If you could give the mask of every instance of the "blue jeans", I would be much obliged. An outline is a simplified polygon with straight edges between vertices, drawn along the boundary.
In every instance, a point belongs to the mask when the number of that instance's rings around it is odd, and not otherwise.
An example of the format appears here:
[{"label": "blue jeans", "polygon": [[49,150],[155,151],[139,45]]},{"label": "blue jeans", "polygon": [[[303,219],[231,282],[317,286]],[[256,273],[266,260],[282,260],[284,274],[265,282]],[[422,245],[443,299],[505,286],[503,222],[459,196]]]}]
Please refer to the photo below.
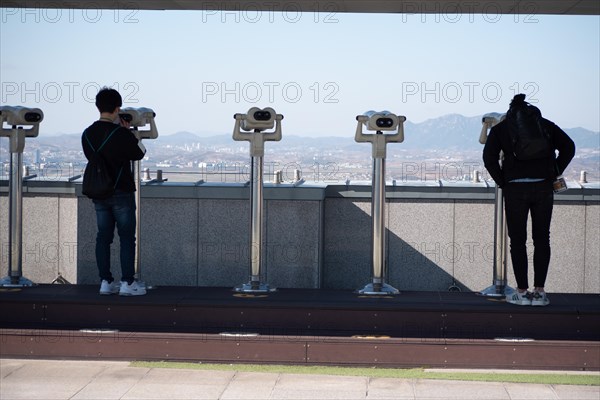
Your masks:
[{"label": "blue jeans", "polygon": [[553,190],[551,181],[546,181],[535,183],[510,183],[505,186],[503,192],[504,196],[507,227],[510,240],[510,250],[514,273],[519,290],[529,288],[528,277],[528,258],[526,245],[527,237],[527,222],[529,214],[531,214],[532,224],[532,236],[534,247],[533,265],[534,269],[534,287],[544,287],[547,275],[551,256],[550,239],[550,227],[553,208]]},{"label": "blue jeans", "polygon": [[120,240],[120,245],[121,281],[133,282],[135,271],[134,264],[136,244],[135,240],[136,228],[136,209],[134,193],[117,191],[114,195],[107,199],[103,200],[94,200],[97,219],[98,232],[96,239],[96,260],[100,278],[109,282],[114,280],[111,272],[110,259],[110,246],[113,242],[115,226],[116,225]]}]

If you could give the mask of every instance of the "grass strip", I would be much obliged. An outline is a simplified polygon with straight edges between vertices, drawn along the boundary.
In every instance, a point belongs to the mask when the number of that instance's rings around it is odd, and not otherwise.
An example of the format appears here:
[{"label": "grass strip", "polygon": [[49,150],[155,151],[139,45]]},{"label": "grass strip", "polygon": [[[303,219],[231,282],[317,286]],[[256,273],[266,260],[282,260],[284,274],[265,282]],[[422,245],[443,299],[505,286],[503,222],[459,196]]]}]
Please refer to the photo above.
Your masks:
[{"label": "grass strip", "polygon": [[226,371],[272,373],[305,374],[349,376],[361,376],[374,378],[425,379],[471,381],[521,383],[599,386],[600,386],[600,374],[588,375],[549,373],[537,373],[483,372],[449,372],[427,371],[422,368],[401,369],[381,368],[317,366],[279,365],[253,364],[223,364],[172,362],[159,361],[155,362],[136,361],[131,363],[132,367],[155,368],[191,369],[214,371]]}]

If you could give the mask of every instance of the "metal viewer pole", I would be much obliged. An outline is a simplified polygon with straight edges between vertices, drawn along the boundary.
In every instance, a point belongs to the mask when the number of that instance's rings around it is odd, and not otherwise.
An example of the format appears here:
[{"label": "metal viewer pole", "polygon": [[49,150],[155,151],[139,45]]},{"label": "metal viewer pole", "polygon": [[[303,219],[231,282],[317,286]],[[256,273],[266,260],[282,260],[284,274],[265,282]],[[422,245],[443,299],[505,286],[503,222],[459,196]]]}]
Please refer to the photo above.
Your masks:
[{"label": "metal viewer pole", "polygon": [[262,213],[263,209],[263,156],[253,156],[251,159],[252,168],[251,175],[251,239],[251,273],[250,282],[252,290],[256,290],[260,288],[260,275],[262,260],[262,227],[263,217]]},{"label": "metal viewer pole", "polygon": [[[22,276],[22,222],[23,198],[22,193],[23,183],[22,152],[11,152],[10,170],[9,203],[9,239],[8,276],[4,278],[0,281],[0,286],[14,286],[18,287],[25,286],[33,286],[33,282]],[[22,139],[24,143],[24,133]],[[10,136],[12,141],[14,136]],[[18,132],[15,136],[19,136]],[[21,140],[20,138],[14,140]]]},{"label": "metal viewer pole", "polygon": [[[142,139],[156,139],[158,136],[158,131],[154,119],[156,115],[153,110],[149,108],[142,107],[140,108],[123,108],[120,112],[120,117],[125,121],[130,122],[131,130],[140,143],[140,147],[143,148]],[[141,181],[142,177],[141,170],[141,160],[137,160],[133,162],[135,190],[136,218],[136,231],[135,235],[136,243],[136,248],[134,260],[134,266],[135,276],[139,284],[143,285],[148,289],[155,288],[146,284],[142,278],[141,251]],[[138,127],[150,126],[148,130],[139,130]]]},{"label": "metal viewer pole", "polygon": [[[37,137],[39,130],[39,123],[43,118],[43,113],[38,109],[28,109],[21,107],[0,107],[0,135],[9,137],[10,167],[9,200],[9,237],[8,260],[8,275],[0,280],[0,287],[23,287],[35,285],[32,281],[22,276],[22,241],[23,189],[23,153],[26,137]],[[24,129],[16,125],[27,124],[35,120],[34,128]],[[5,129],[1,126],[5,120],[12,124],[12,129]]]},{"label": "metal viewer pole", "polygon": [[503,193],[502,189],[496,186],[495,194],[494,241],[493,272],[493,280],[492,285],[479,292],[480,295],[491,297],[505,297],[510,294],[514,293],[514,289],[507,285],[507,232],[504,208]]},{"label": "metal viewer pole", "polygon": [[[387,142],[402,142],[404,138],[403,123],[406,119],[402,116],[398,117],[394,116],[398,127],[398,132],[394,134],[383,134],[382,130],[377,130],[375,134],[364,134],[362,131],[363,124],[367,124],[369,116],[357,116],[358,123],[355,138],[356,142],[371,142],[373,147],[372,200],[371,208],[372,212],[372,269],[373,271],[372,282],[366,285],[363,289],[359,289],[357,293],[369,295],[381,295],[398,294],[399,290],[386,283],[385,282],[386,267],[385,262],[385,169],[386,148]],[[389,118],[385,114],[380,118]]]},{"label": "metal viewer pole", "polygon": [[[496,186],[495,193],[494,226],[494,245],[493,268],[493,278],[492,285],[477,294],[489,297],[497,297],[501,298],[514,293],[514,289],[508,286],[507,281],[507,231],[504,207],[503,191],[500,187]],[[488,130],[504,119],[504,115],[496,113],[485,114],[482,120],[483,125],[479,140],[482,145],[486,143]],[[500,163],[502,163],[504,156],[502,152],[500,154]]]},{"label": "metal viewer pole", "polygon": [[[263,170],[264,141],[279,141],[281,137],[281,122],[283,116],[275,113],[273,109],[267,108],[263,110],[252,108],[245,114],[234,114],[235,124],[232,138],[237,141],[250,141],[251,169],[251,191],[250,202],[251,206],[250,247],[250,281],[234,288],[235,291],[249,293],[262,293],[276,291],[266,283],[261,281],[261,274],[263,270],[263,260],[262,256],[263,234]],[[265,132],[264,129],[271,129],[276,122],[275,132]],[[242,132],[242,130],[251,130],[251,132]]]},{"label": "metal viewer pole", "polygon": [[373,161],[372,191],[372,229],[373,251],[372,259],[373,269],[373,280],[372,284],[374,293],[382,290],[385,259],[385,165],[385,159],[376,157]]},{"label": "metal viewer pole", "polygon": [[[135,236],[136,242],[136,248],[134,266],[135,275],[138,280],[142,280],[141,265],[141,206],[140,208],[141,202],[141,161],[137,159],[134,163],[134,177],[135,185],[136,223],[136,232]],[[141,141],[141,137],[137,139]]]}]

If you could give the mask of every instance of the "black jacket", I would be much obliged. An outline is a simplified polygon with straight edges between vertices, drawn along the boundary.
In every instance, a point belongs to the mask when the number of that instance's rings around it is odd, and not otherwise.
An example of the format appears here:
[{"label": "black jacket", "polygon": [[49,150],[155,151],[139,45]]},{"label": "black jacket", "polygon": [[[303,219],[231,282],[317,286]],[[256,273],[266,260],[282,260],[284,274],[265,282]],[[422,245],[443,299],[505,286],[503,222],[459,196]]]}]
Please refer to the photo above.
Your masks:
[{"label": "black jacket", "polygon": [[138,140],[130,130],[113,123],[105,121],[96,121],[83,132],[82,139],[82,146],[85,156],[89,160],[94,151],[90,146],[88,139],[95,150],[97,150],[112,131],[117,129],[103,147],[100,152],[106,163],[110,172],[116,180],[119,175],[119,171],[123,168],[115,189],[126,192],[135,192],[135,186],[131,161],[143,159],[145,153],[138,145]]},{"label": "black jacket", "polygon": [[[553,180],[566,169],[575,154],[575,144],[565,132],[552,122],[546,119],[541,119],[546,131],[549,135],[554,149],[559,151],[558,157],[552,157],[534,160],[520,161],[514,155],[512,140],[510,135],[508,123],[505,119],[492,128],[485,144],[483,152],[483,159],[485,167],[498,186],[502,187],[511,180],[522,178],[534,178]],[[499,159],[501,150],[504,154],[504,159],[501,166]]]}]

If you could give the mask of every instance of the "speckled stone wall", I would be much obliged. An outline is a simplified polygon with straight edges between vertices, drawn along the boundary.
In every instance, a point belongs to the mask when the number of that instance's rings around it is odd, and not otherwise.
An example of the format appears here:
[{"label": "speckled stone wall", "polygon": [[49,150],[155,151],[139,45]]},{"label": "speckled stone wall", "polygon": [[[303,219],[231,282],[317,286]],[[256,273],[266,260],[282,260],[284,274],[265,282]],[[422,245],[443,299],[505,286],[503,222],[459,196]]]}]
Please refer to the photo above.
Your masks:
[{"label": "speckled stone wall", "polygon": [[[250,218],[247,191],[237,188],[203,195],[187,188],[176,187],[174,192],[158,187],[152,195],[141,197],[141,278],[152,285],[210,286],[233,287],[247,282],[250,276],[249,241]],[[265,200],[262,280],[274,287],[358,290],[371,281],[371,209],[370,200],[358,186],[355,195],[309,196],[295,191],[292,199],[275,190]],[[464,291],[478,291],[492,285],[494,201],[488,198],[432,198],[388,198],[385,215],[387,282],[401,290],[444,291],[456,286]],[[95,213],[91,200],[64,189],[43,188],[23,195],[23,276],[39,283],[50,283],[60,275],[70,283],[96,284],[98,280],[94,251],[96,230]],[[551,230],[552,257],[546,287],[549,292],[600,293],[600,204],[595,196],[588,200],[556,199]],[[8,269],[8,199],[6,187],[0,187],[0,273],[6,277]],[[115,234],[111,260],[115,277],[120,278],[118,234]],[[509,256],[507,276],[510,287],[515,285]],[[531,239],[528,243],[531,262],[534,256]],[[533,267],[529,271],[532,284]]]}]

